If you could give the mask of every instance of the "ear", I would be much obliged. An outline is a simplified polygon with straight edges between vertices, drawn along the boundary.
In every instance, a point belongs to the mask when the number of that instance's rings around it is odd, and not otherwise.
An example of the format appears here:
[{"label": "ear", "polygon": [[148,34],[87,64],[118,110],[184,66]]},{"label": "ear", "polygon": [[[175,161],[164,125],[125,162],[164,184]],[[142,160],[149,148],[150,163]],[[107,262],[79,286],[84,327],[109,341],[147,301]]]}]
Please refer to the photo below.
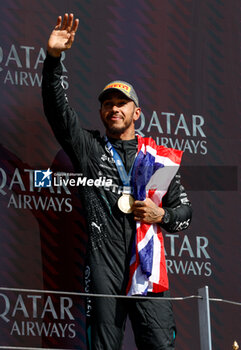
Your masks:
[{"label": "ear", "polygon": [[133,120],[136,121],[138,120],[141,114],[141,108],[137,107],[136,106],[134,113]]}]

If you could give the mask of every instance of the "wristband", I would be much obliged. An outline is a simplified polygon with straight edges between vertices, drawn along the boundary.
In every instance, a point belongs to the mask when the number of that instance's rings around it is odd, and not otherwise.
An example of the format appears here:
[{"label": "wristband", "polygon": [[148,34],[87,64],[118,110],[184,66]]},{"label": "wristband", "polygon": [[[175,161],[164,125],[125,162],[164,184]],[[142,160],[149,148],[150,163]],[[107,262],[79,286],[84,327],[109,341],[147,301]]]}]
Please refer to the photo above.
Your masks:
[{"label": "wristband", "polygon": [[170,214],[165,208],[164,210],[165,212],[162,219],[162,223],[166,224],[169,223],[170,219]]}]

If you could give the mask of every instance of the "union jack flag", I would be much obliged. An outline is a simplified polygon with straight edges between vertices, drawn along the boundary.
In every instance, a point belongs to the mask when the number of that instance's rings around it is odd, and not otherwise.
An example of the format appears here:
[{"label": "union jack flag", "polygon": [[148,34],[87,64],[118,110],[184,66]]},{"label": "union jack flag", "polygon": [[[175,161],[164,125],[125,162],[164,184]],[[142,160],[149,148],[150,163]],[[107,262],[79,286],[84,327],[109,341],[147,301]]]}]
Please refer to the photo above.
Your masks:
[{"label": "union jack flag", "polygon": [[[130,276],[127,288],[127,295],[145,295],[149,292],[162,292],[169,289],[164,248],[164,241],[160,225],[156,224],[149,224],[138,222],[136,224],[136,235],[130,262]],[[147,197],[160,207],[162,206],[162,199],[167,191],[171,181],[177,172],[179,168],[183,152],[179,150],[158,146],[152,138],[143,138],[138,135],[138,153],[133,167],[131,183],[133,190],[133,195],[136,200],[143,201]]]}]

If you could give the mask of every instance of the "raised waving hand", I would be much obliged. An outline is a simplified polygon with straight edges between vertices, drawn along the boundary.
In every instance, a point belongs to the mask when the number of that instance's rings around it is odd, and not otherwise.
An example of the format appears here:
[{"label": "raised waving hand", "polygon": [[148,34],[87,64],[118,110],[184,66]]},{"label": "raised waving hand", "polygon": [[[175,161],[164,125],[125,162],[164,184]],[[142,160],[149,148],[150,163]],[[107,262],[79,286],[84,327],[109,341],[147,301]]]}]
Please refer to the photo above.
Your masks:
[{"label": "raised waving hand", "polygon": [[75,34],[78,28],[79,20],[77,19],[74,20],[74,15],[72,14],[68,14],[66,13],[63,18],[63,22],[61,16],[58,17],[56,26],[55,27],[50,36],[48,42],[47,50],[50,55],[55,57],[59,57],[61,54],[61,52],[70,49],[73,43],[75,36]]}]

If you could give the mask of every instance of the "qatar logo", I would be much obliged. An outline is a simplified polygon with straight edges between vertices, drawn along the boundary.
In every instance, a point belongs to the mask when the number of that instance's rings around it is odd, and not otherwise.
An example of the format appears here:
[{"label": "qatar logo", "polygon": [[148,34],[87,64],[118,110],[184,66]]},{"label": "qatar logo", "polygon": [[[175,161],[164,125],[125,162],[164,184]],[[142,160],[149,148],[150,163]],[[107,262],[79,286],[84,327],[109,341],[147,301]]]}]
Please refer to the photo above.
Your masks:
[{"label": "qatar logo", "polygon": [[[41,71],[42,65],[46,57],[46,53],[45,48],[32,46],[9,44],[9,46],[0,47],[0,71],[1,73],[0,78],[4,84],[11,85],[15,85],[27,87],[41,87],[42,80],[42,76]],[[68,81],[68,75],[63,75],[61,77],[63,89],[68,89],[69,86]],[[68,71],[67,70],[62,61],[66,58],[64,52],[61,57],[61,61],[64,74]]]},{"label": "qatar logo", "polygon": [[48,167],[48,170],[45,171],[41,170],[35,170],[34,173],[34,186],[37,187],[51,187],[52,183],[52,177],[51,175],[52,173]]}]

